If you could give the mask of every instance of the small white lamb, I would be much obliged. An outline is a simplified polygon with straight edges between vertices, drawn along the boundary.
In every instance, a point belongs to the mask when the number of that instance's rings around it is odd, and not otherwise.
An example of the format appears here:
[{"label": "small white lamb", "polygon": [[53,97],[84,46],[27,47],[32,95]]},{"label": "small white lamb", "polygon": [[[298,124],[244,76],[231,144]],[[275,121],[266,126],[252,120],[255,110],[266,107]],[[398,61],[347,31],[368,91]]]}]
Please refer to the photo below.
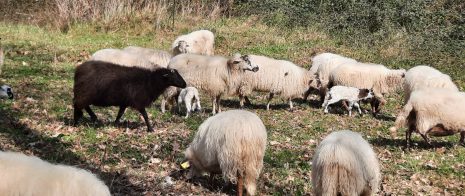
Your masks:
[{"label": "small white lamb", "polygon": [[181,112],[181,104],[184,103],[186,107],[186,114],[185,118],[188,118],[189,114],[194,111],[196,110],[200,111],[201,109],[199,94],[198,90],[194,87],[186,87],[180,91],[180,93],[178,97],[178,103],[177,101],[178,107],[178,111]]},{"label": "small white lamb", "polygon": [[323,104],[322,105],[323,108],[325,113],[328,113],[328,109],[329,105],[336,103],[342,100],[343,102],[344,107],[348,110],[349,114],[350,117],[351,115],[351,111],[354,105],[358,110],[361,115],[362,113],[359,103],[357,103],[361,100],[364,100],[369,99],[374,97],[372,90],[366,89],[360,89],[352,87],[340,86],[333,86],[326,94],[325,99]]}]

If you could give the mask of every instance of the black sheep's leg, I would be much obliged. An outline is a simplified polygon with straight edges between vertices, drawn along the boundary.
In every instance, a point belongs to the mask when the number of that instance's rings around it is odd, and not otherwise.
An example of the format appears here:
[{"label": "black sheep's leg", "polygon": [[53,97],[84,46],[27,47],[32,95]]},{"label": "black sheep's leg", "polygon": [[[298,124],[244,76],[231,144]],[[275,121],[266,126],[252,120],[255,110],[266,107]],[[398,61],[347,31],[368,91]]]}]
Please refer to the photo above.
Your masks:
[{"label": "black sheep's leg", "polygon": [[145,109],[146,108],[141,108],[143,109],[139,109],[139,111],[142,115],[146,123],[147,127],[147,131],[149,132],[153,132],[153,129],[149,121],[147,113]]},{"label": "black sheep's leg", "polygon": [[121,118],[123,114],[124,114],[127,107],[125,106],[120,106],[116,119],[114,123],[117,124],[119,124]]},{"label": "black sheep's leg", "polygon": [[81,118],[82,118],[83,114],[82,109],[78,108],[75,107],[74,110],[74,126],[76,126]]},{"label": "black sheep's leg", "polygon": [[97,122],[97,117],[93,111],[91,110],[90,106],[86,106],[88,107],[85,107],[86,112],[90,115],[91,119],[91,121],[95,122],[96,120]]}]

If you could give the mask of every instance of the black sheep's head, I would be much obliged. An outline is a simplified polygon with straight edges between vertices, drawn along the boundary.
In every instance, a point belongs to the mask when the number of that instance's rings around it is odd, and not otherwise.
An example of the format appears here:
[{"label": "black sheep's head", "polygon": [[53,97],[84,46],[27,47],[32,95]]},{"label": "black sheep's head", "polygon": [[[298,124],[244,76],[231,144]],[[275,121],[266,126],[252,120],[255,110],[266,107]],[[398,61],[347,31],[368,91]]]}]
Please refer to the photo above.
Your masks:
[{"label": "black sheep's head", "polygon": [[187,84],[180,74],[178,72],[176,69],[163,69],[161,74],[164,80],[169,86],[173,86],[181,88],[185,88]]}]

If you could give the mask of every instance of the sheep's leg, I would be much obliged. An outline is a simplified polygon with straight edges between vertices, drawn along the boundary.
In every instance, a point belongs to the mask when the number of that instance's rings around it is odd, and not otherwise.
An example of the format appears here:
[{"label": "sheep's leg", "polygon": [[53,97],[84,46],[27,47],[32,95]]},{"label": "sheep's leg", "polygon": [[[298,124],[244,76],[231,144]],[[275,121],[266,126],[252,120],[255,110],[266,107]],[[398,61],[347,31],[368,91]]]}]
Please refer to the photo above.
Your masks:
[{"label": "sheep's leg", "polygon": [[183,102],[181,97],[178,97],[177,102],[178,113],[181,114],[181,103]]},{"label": "sheep's leg", "polygon": [[409,128],[406,132],[406,149],[408,150],[410,149],[411,139],[412,132],[414,131],[414,126],[409,126]]},{"label": "sheep's leg", "polygon": [[464,142],[465,136],[465,130],[461,130],[460,134],[461,136],[459,142],[459,144],[463,145],[464,147],[465,145],[465,140]]},{"label": "sheep's leg", "polygon": [[162,113],[165,113],[166,111],[166,99],[163,97],[161,101],[161,107],[160,105]]},{"label": "sheep's leg", "polygon": [[329,105],[331,105],[338,102],[340,100],[333,99],[332,99],[328,100],[328,101],[325,108],[325,113],[328,113],[328,109]]},{"label": "sheep's leg", "polygon": [[146,108],[141,108],[143,109],[139,109],[139,111],[142,115],[147,126],[147,131],[149,132],[153,132],[153,129],[149,121],[147,113],[145,109]]},{"label": "sheep's leg", "polygon": [[126,108],[126,106],[120,106],[116,119],[114,123],[117,124],[119,124],[121,118],[125,112]]},{"label": "sheep's leg", "polygon": [[293,108],[293,103],[291,98],[289,98],[289,103],[290,109],[292,112]]},{"label": "sheep's leg", "polygon": [[222,112],[221,111],[221,102],[220,104],[221,100],[221,96],[217,96],[216,100],[217,102],[218,113]]},{"label": "sheep's leg", "polygon": [[342,102],[342,106],[348,111],[350,111],[349,106],[347,102],[348,101],[343,100]]},{"label": "sheep's leg", "polygon": [[90,115],[91,119],[91,121],[95,121],[93,122],[97,121],[97,117],[93,111],[91,110],[90,106],[86,106],[88,107],[85,107],[86,112]]},{"label": "sheep's leg", "polygon": [[270,93],[268,99],[267,103],[266,110],[269,110],[271,101],[273,99],[274,93]]},{"label": "sheep's leg", "polygon": [[425,134],[420,133],[420,134],[427,144],[431,146],[432,145],[429,137]]},{"label": "sheep's leg", "polygon": [[350,101],[349,102],[348,110],[349,112],[349,116],[351,116],[351,112],[353,108],[354,103]]},{"label": "sheep's leg", "polygon": [[74,110],[74,126],[76,126],[81,118],[82,118],[83,114],[82,110],[75,107]]},{"label": "sheep's leg", "polygon": [[191,102],[190,101],[186,101],[185,103],[186,107],[186,114],[185,118],[188,118],[190,113],[193,109],[192,108]]},{"label": "sheep's leg", "polygon": [[241,173],[237,172],[237,196],[242,196],[243,192],[243,177],[239,174]]},{"label": "sheep's leg", "polygon": [[239,101],[240,105],[240,108],[244,108],[244,104],[245,100],[244,96],[240,95],[239,94],[239,98],[240,102]]},{"label": "sheep's leg", "polygon": [[252,105],[251,101],[249,100],[248,96],[244,96],[245,100],[245,104],[250,105]]},{"label": "sheep's leg", "polygon": [[360,115],[363,115],[359,104],[358,102],[354,102],[354,106],[357,108]]},{"label": "sheep's leg", "polygon": [[212,99],[212,113],[213,115],[216,114],[216,99],[218,98],[214,97]]}]

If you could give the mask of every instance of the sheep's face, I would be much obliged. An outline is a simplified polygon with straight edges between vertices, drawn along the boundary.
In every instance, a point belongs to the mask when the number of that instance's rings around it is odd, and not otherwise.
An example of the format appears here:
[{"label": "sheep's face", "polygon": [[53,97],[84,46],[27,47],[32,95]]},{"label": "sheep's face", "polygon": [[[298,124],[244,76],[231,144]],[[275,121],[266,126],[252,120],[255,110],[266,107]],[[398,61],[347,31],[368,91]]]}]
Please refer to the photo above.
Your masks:
[{"label": "sheep's face", "polygon": [[250,60],[248,55],[246,55],[240,56],[239,54],[235,54],[235,55],[232,60],[232,64],[238,68],[249,71],[257,72],[259,69],[258,65],[254,64],[252,64]]},{"label": "sheep's face", "polygon": [[358,98],[362,100],[372,99],[374,96],[373,90],[369,89],[360,89],[359,91]]},{"label": "sheep's face", "polygon": [[179,41],[177,46],[179,53],[188,53],[188,51],[190,47],[190,46],[186,41],[180,40],[182,41]]},{"label": "sheep's face", "polygon": [[173,86],[181,88],[185,88],[187,85],[185,81],[176,69],[163,69],[162,72],[162,76],[169,86]]},{"label": "sheep's face", "polygon": [[14,94],[13,93],[12,88],[6,85],[2,85],[0,88],[1,88],[0,91],[0,98],[7,98],[12,99],[14,98]]}]

